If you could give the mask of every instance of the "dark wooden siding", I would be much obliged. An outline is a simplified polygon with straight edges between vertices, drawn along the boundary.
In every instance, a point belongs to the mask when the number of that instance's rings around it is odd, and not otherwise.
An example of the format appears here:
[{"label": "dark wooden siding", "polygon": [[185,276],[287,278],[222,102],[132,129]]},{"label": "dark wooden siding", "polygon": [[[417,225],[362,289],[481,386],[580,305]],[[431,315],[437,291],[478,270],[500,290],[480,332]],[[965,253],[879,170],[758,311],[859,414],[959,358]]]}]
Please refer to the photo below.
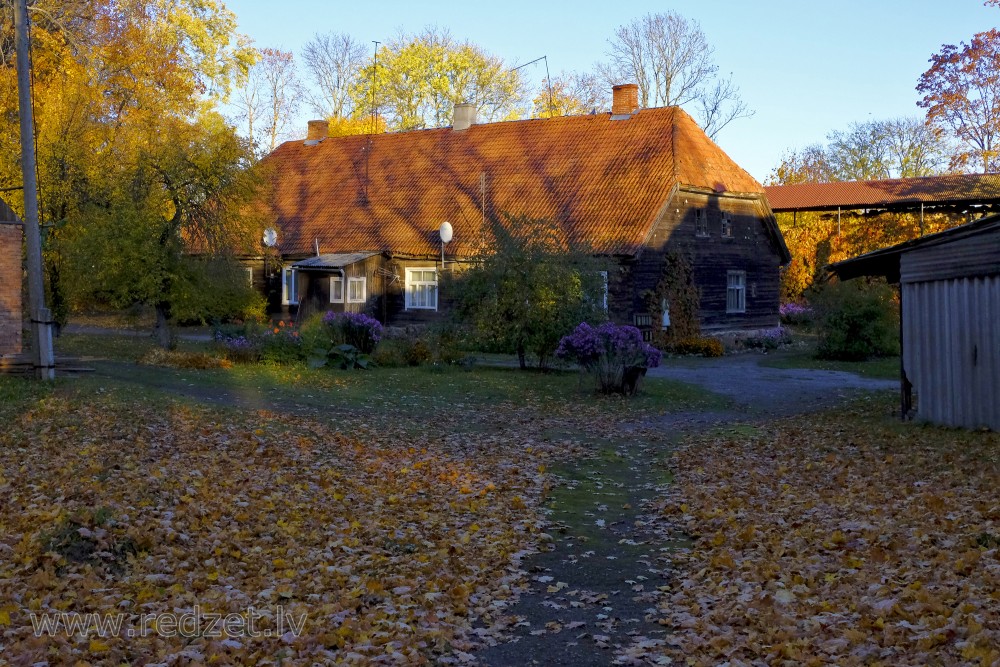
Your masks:
[{"label": "dark wooden siding", "polygon": [[[412,259],[376,255],[343,268],[345,296],[345,303],[330,303],[330,276],[341,276],[339,271],[304,270],[298,273],[300,300],[298,317],[304,319],[317,312],[363,312],[375,317],[385,324],[396,326],[433,323],[444,320],[449,303],[447,294],[442,293],[440,287],[440,263],[430,259]],[[405,302],[406,270],[413,268],[436,268],[439,275],[438,310],[418,309],[407,309]],[[353,277],[364,277],[366,281],[367,298],[365,303],[347,303],[347,280]],[[452,270],[451,262],[447,270]]]},{"label": "dark wooden siding", "polygon": [[[632,318],[645,312],[642,293],[654,289],[660,280],[664,253],[675,248],[687,255],[692,261],[695,283],[701,291],[701,325],[704,332],[775,327],[779,322],[780,255],[765,227],[764,209],[757,199],[679,190],[665,208],[652,233],[645,249],[631,267]],[[746,275],[746,313],[726,313],[727,277],[729,271],[744,271]],[[697,208],[706,216],[708,235],[697,235],[695,215]],[[724,214],[728,214],[733,226],[732,238],[723,238],[722,231]]]}]

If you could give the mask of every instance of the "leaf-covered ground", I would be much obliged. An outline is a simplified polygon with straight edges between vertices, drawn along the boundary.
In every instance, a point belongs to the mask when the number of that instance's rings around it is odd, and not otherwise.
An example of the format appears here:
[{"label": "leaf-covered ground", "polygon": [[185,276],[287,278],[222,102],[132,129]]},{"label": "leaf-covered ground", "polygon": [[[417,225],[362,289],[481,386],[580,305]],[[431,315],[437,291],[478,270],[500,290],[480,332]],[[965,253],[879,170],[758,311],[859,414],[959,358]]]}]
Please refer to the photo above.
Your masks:
[{"label": "leaf-covered ground", "polygon": [[[53,396],[36,401],[30,412],[4,428],[0,441],[0,664],[206,664],[420,663],[462,660],[471,645],[466,636],[473,617],[488,625],[522,581],[516,564],[539,544],[542,523],[537,509],[549,460],[571,454],[572,446],[492,434],[409,438],[362,423],[344,435],[329,421],[264,412],[215,411],[168,401],[129,400],[117,395],[103,398]],[[193,638],[137,635],[141,615],[191,612],[197,604],[201,614],[246,614],[250,607],[272,615],[280,606],[287,618],[308,614],[302,636]],[[121,637],[34,636],[30,613],[124,613]],[[256,629],[273,631],[277,619],[263,619]]]},{"label": "leaf-covered ground", "polygon": [[781,421],[757,429],[743,428],[696,438],[674,454],[671,464],[676,480],[662,501],[661,513],[697,539],[691,549],[673,553],[668,560],[677,567],[675,578],[659,604],[660,622],[671,629],[664,661],[692,665],[1000,665],[1000,435],[897,423],[883,404],[868,402],[837,413]]}]

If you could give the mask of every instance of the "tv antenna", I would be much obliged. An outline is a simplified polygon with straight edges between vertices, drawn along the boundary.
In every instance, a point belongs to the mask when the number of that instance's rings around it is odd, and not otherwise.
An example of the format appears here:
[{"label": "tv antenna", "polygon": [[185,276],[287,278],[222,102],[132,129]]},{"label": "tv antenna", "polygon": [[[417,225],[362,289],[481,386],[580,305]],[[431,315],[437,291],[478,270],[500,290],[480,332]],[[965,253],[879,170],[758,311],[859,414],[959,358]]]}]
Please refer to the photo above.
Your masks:
[{"label": "tv antenna", "polygon": [[550,118],[554,116],[554,107],[551,83],[551,79],[547,59],[547,55],[542,56],[531,61],[510,69],[510,72],[516,71],[527,66],[538,62],[544,60],[546,71],[546,81],[548,90]]}]

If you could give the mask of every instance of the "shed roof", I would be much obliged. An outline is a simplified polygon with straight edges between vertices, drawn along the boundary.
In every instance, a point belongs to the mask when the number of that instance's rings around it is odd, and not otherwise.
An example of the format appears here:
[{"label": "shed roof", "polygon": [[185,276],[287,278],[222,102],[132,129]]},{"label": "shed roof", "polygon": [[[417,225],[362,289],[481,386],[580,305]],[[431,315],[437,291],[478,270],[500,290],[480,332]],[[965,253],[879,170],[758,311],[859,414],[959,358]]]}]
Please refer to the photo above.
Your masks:
[{"label": "shed roof", "polygon": [[284,143],[265,159],[273,184],[272,202],[282,254],[307,254],[317,239],[321,246],[342,252],[375,251],[430,255],[440,251],[437,229],[442,221],[449,221],[455,230],[448,254],[469,255],[482,243],[483,221],[488,216],[512,215],[557,222],[572,242],[584,242],[599,253],[627,255],[638,253],[662,209],[678,186],[761,196],[764,188],[720,149],[681,108],[670,107],[641,110],[623,120],[613,120],[608,113],[474,125],[462,132],[446,128],[364,136],[332,137],[309,147],[299,140]]},{"label": "shed roof", "polygon": [[894,283],[900,281],[900,258],[904,253],[921,248],[925,248],[1000,230],[1000,214],[993,214],[965,224],[937,233],[910,240],[893,246],[875,251],[853,258],[830,264],[826,268],[844,281],[861,276],[881,276]]},{"label": "shed roof", "polygon": [[1000,203],[1000,174],[954,174],[931,177],[821,183],[807,183],[766,187],[765,191],[772,210],[776,212],[834,210],[838,208],[849,209],[883,209],[906,210],[929,205],[979,205]]},{"label": "shed roof", "polygon": [[335,269],[340,269],[378,254],[374,252],[356,252],[354,253],[332,253],[322,254],[295,262],[293,267],[299,269],[328,270]]}]

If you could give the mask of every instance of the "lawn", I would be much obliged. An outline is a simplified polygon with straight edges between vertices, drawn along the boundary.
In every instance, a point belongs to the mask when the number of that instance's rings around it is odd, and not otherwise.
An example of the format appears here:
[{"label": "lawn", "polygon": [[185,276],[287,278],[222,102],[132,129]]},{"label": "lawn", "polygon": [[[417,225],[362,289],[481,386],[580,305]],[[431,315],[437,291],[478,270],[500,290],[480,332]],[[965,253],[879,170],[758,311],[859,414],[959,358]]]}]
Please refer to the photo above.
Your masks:
[{"label": "lawn", "polygon": [[[588,454],[587,439],[620,437],[621,426],[668,410],[719,406],[719,399],[679,383],[650,379],[637,400],[598,396],[576,372],[523,372],[506,368],[409,368],[351,372],[262,365],[206,370],[183,370],[138,366],[120,361],[94,361],[96,373],[42,387],[18,378],[0,378],[7,427],[0,434],[0,631],[5,653],[29,664],[56,657],[62,663],[138,664],[183,662],[187,664],[438,663],[465,659],[483,632],[490,632],[525,581],[519,562],[547,544],[542,503],[555,479],[549,470]],[[163,629],[186,615],[248,623],[254,615],[260,635],[172,636]],[[36,636],[35,623],[121,623],[114,636],[68,634],[62,625],[50,636]],[[141,350],[129,337],[78,337],[77,350],[113,345],[121,359]],[[209,398],[218,398],[230,408],[204,407]]]},{"label": "lawn", "polygon": [[804,327],[791,327],[795,344],[771,353],[766,358],[761,360],[761,365],[777,368],[799,368],[851,372],[862,376],[881,379],[898,379],[900,375],[900,360],[898,356],[875,358],[865,361],[844,361],[821,359],[816,357],[817,334],[812,330]]},{"label": "lawn", "polygon": [[692,439],[670,459],[676,482],[660,502],[662,515],[697,539],[692,548],[669,556],[678,573],[659,606],[662,622],[673,630],[667,655],[685,664],[996,665],[1000,659],[1000,508],[995,497],[1000,473],[1000,435],[900,423],[890,417],[890,399],[881,399],[813,418],[782,421],[740,434],[722,434]]}]

